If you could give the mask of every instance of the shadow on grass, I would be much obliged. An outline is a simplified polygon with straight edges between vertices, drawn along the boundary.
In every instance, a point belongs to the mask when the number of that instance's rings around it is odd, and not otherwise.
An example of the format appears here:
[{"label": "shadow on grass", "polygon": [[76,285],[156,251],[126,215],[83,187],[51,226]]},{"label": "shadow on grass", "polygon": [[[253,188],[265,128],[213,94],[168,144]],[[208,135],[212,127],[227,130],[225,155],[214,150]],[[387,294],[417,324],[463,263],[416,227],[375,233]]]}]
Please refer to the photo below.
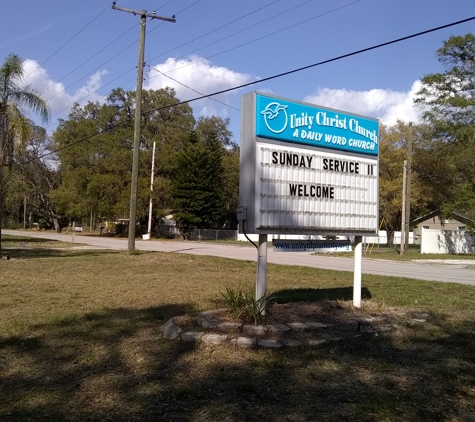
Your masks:
[{"label": "shadow on grass", "polygon": [[8,256],[11,259],[23,259],[46,258],[71,257],[94,256],[98,256],[106,254],[115,254],[120,253],[120,251],[105,249],[74,249],[72,250],[68,248],[64,249],[56,248],[44,248],[22,249],[13,248],[9,249],[3,249],[3,254]]},{"label": "shadow on grass", "polygon": [[369,335],[321,345],[317,348],[307,347],[289,348],[278,351],[239,349],[229,345],[207,346],[163,339],[157,328],[170,317],[195,311],[192,305],[184,303],[145,309],[113,309],[35,326],[25,335],[0,338],[0,421],[128,421],[132,420],[151,421],[357,421],[407,421],[474,420],[473,387],[475,380],[475,334],[472,320],[452,324],[440,316],[430,316],[426,324],[405,327],[398,336],[389,334]]},{"label": "shadow on grass", "polygon": [[[320,289],[316,288],[308,288],[284,289],[273,292],[275,297],[274,302],[278,303],[301,302],[303,301],[312,302],[323,300],[338,300],[347,301],[353,299],[353,287],[343,287],[339,288],[324,288]],[[365,287],[363,287],[361,295],[363,299],[371,299],[372,297],[371,292]]]},{"label": "shadow on grass", "polygon": [[54,242],[58,242],[60,241],[50,240],[46,240],[43,238],[36,238],[34,237],[20,236],[2,235],[2,246],[4,246],[13,245],[13,244],[17,245],[21,242],[36,243]]},{"label": "shadow on grass", "polygon": [[137,310],[125,309],[115,309],[92,313],[77,318],[71,317],[52,323],[33,326],[27,335],[21,336],[0,337],[0,421],[10,421],[45,420],[49,421],[78,420],[129,420],[144,404],[153,405],[159,390],[152,387],[150,391],[141,391],[141,387],[167,378],[167,372],[177,364],[182,357],[194,350],[194,344],[167,341],[161,337],[158,327],[170,317],[195,311],[191,304],[178,304]]}]

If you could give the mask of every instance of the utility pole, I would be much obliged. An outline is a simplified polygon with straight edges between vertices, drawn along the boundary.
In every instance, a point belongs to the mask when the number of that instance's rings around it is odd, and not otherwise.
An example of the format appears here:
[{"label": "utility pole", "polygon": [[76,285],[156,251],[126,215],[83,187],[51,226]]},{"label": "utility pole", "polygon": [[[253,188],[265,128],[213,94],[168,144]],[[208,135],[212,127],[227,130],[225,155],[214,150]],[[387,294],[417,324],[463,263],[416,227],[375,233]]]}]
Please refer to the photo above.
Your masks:
[{"label": "utility pole", "polygon": [[412,122],[409,123],[407,142],[407,166],[406,189],[406,198],[405,200],[406,204],[405,225],[406,223],[405,232],[405,250],[407,251],[409,248],[409,241],[410,219],[410,213],[411,205],[410,207],[411,195],[411,178],[413,147],[413,131]]},{"label": "utility pole", "polygon": [[136,212],[137,204],[138,170],[139,162],[139,154],[141,130],[141,116],[142,94],[144,55],[146,27],[146,21],[147,17],[151,19],[158,19],[175,23],[175,17],[170,18],[158,16],[154,11],[151,15],[145,10],[139,11],[116,6],[115,0],[110,7],[113,9],[134,14],[135,16],[139,15],[141,19],[139,50],[136,92],[136,101],[134,136],[133,158],[131,188],[130,207],[128,235],[128,254],[134,253],[135,247]]},{"label": "utility pole", "polygon": [[404,160],[403,175],[403,180],[402,203],[402,215],[401,213],[402,219],[401,226],[400,249],[400,255],[403,255],[405,253],[406,237],[405,235],[406,231],[406,211],[407,207],[406,203],[407,195],[406,197],[407,191],[406,192],[407,184],[407,160]]}]

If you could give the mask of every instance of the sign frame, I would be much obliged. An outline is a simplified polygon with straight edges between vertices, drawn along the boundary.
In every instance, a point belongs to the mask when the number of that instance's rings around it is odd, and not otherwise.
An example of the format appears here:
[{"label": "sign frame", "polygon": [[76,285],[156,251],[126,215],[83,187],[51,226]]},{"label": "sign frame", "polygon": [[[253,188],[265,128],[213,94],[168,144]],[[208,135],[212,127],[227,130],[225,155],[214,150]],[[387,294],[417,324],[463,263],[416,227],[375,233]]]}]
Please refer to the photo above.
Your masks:
[{"label": "sign frame", "polygon": [[[241,112],[241,144],[239,202],[241,210],[246,210],[241,215],[240,232],[250,234],[289,234],[306,235],[317,234],[333,236],[341,235],[348,236],[361,236],[377,234],[379,226],[379,179],[378,175],[379,163],[379,120],[355,114],[257,92],[252,92],[243,96]],[[263,209],[262,204],[262,184],[263,179],[262,167],[270,163],[262,163],[261,148],[269,148],[274,151],[287,150],[299,157],[333,157],[328,160],[343,163],[347,170],[352,166],[353,172],[357,163],[372,163],[373,174],[362,175],[355,176],[362,187],[360,190],[370,189],[366,183],[371,180],[371,207],[359,206],[372,212],[361,215],[365,218],[370,215],[371,219],[365,226],[350,227],[342,222],[331,227],[327,224],[322,226],[315,224],[309,226],[301,223],[279,226],[275,224],[266,227],[262,222],[263,213],[291,212],[291,210]],[[291,139],[288,131],[271,128],[262,119],[279,113],[279,108],[285,111],[286,125],[293,119]],[[358,143],[366,148],[356,148],[352,151],[349,145],[353,138],[339,135],[348,133],[351,125],[367,137],[368,141]],[[300,196],[317,192],[319,185],[315,186],[302,182]],[[311,137],[320,137],[319,141],[312,139],[302,139],[297,135],[299,130],[314,134]],[[355,199],[352,204],[370,203],[362,199]],[[298,110],[300,114],[294,113],[289,116],[291,108]],[[337,142],[318,142],[324,139],[333,139]],[[315,126],[318,118],[320,123],[327,123],[319,127]],[[294,198],[292,204],[300,204],[299,199]],[[335,173],[325,172],[326,179]],[[332,179],[334,184],[339,180],[336,176]],[[339,198],[340,204],[349,201]],[[320,215],[314,211],[314,220]],[[321,179],[325,173],[319,169]],[[336,207],[330,208],[329,216]],[[365,138],[357,132],[356,137]],[[334,202],[331,198],[327,198],[329,203]],[[288,183],[282,180],[274,183]],[[341,188],[337,182],[335,189]],[[296,211],[301,214],[310,212]],[[295,185],[293,193],[296,197]]]}]

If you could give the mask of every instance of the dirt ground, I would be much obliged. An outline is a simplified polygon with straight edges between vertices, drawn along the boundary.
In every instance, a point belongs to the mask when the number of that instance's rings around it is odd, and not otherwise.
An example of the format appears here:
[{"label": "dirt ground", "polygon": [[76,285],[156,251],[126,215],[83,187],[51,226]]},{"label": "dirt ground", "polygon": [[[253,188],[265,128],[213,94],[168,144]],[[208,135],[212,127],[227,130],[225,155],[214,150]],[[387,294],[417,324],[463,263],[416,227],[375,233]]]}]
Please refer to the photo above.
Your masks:
[{"label": "dirt ground", "polygon": [[[380,335],[387,332],[402,330],[409,326],[425,323],[430,317],[428,313],[416,310],[385,307],[379,306],[370,301],[364,302],[362,308],[355,308],[351,302],[323,300],[315,302],[299,302],[280,304],[274,303],[269,306],[265,315],[258,320],[258,325],[274,325],[278,324],[315,322],[328,325],[317,329],[297,330],[277,333],[267,329],[264,334],[254,336],[260,338],[283,338],[305,341],[315,337],[327,340],[338,340],[363,335]],[[173,320],[185,330],[199,330],[196,321],[202,322],[203,316],[215,327],[207,329],[215,332],[219,331],[218,324],[225,322],[237,322],[243,325],[252,324],[252,322],[230,316],[228,310],[207,311],[196,316],[196,320],[190,316],[177,316]],[[239,336],[243,327],[230,331],[230,335]]]}]

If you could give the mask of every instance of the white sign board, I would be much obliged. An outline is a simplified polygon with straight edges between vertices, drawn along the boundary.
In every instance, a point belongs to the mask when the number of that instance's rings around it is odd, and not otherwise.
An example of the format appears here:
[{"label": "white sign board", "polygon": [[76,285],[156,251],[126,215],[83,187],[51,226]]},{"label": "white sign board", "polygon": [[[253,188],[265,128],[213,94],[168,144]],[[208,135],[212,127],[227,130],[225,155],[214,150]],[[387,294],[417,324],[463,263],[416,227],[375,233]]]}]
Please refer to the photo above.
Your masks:
[{"label": "white sign board", "polygon": [[277,234],[367,235],[378,232],[378,124],[376,120],[337,111],[268,96],[264,94],[253,93],[243,96],[241,145],[240,205],[247,210],[242,221],[246,233]]}]

